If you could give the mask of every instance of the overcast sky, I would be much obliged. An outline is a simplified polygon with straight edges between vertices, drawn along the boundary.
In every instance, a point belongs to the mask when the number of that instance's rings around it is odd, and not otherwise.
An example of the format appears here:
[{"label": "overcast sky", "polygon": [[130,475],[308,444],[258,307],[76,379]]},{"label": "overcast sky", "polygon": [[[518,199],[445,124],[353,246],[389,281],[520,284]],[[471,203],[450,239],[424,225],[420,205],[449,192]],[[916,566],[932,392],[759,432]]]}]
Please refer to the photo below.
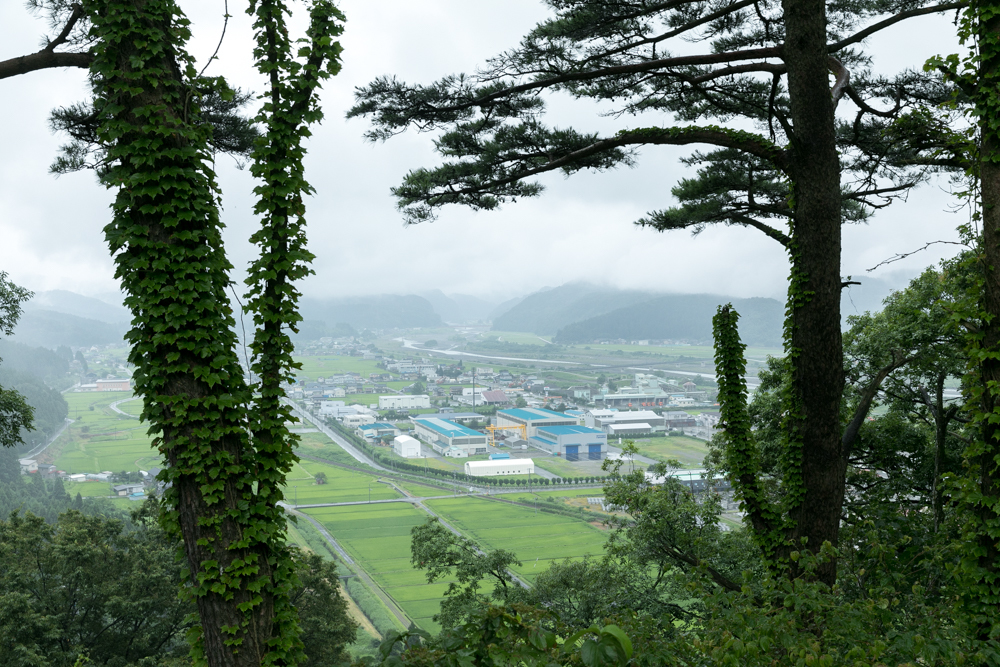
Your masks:
[{"label": "overcast sky", "polygon": [[[646,212],[671,205],[670,187],[686,172],[677,160],[690,149],[652,146],[643,150],[637,167],[609,173],[546,177],[544,195],[483,214],[451,206],[436,223],[404,228],[389,191],[410,168],[435,164],[430,135],[407,134],[374,146],[361,138],[367,121],[343,119],[356,88],[385,73],[425,84],[447,73],[473,70],[484,59],[516,44],[521,36],[547,13],[540,0],[342,0],[347,18],[343,72],[328,82],[322,98],[326,119],[310,141],[306,175],[319,192],[308,204],[309,236],[317,273],[302,286],[308,296],[410,293],[433,289],[502,299],[575,280],[676,292],[710,292],[743,297],[784,295],[787,264],[782,249],[757,231],[733,228],[713,228],[694,238],[685,233],[660,234],[635,228],[632,222]],[[0,266],[17,282],[34,290],[65,289],[108,299],[116,290],[112,266],[101,230],[108,220],[110,196],[88,172],[55,178],[46,171],[64,139],[48,129],[49,109],[87,99],[84,71],[52,70],[0,81],[0,127],[4,127],[0,160]],[[953,202],[942,183],[926,185],[906,202],[877,213],[871,224],[845,228],[843,274],[858,277],[876,275],[900,286],[926,266],[954,253],[956,246],[940,245],[869,275],[864,270],[895,254],[911,251],[932,240],[952,240],[964,214],[947,211]],[[882,71],[921,63],[930,55],[954,51],[953,29],[945,19],[917,19],[894,29],[872,44]],[[252,256],[252,178],[222,156],[217,166],[223,190],[227,251],[240,272]],[[250,63],[251,35],[244,2],[230,1],[231,20],[219,56],[207,73],[227,76],[232,84],[258,91],[262,86]],[[0,60],[36,50],[46,25],[26,12],[22,2],[0,1]],[[213,52],[222,28],[222,0],[181,1],[193,22],[192,52],[202,61]],[[557,98],[550,105],[549,123],[586,130],[619,130],[622,122],[597,117],[595,105]],[[667,119],[624,120],[633,127]]]}]

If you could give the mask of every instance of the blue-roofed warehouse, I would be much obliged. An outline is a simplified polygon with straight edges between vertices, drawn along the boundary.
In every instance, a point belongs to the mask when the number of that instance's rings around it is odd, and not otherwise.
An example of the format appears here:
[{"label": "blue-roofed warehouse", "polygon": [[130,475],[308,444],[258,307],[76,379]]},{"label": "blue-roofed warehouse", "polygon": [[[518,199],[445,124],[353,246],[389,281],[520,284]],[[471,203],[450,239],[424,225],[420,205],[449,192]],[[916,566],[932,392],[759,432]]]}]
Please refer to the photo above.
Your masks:
[{"label": "blue-roofed warehouse", "polygon": [[526,435],[529,439],[535,435],[538,427],[545,426],[571,426],[579,424],[579,419],[575,416],[537,408],[516,408],[498,411],[496,417],[496,425],[501,428],[505,426],[523,426],[527,429]]},{"label": "blue-roofed warehouse", "polygon": [[434,417],[430,418],[423,418],[419,416],[413,419],[415,435],[443,455],[451,457],[467,457],[472,455],[483,454],[487,453],[487,436],[460,424],[447,420]]},{"label": "blue-roofed warehouse", "polygon": [[607,435],[599,430],[577,425],[558,425],[554,426],[538,426],[535,435],[528,439],[533,445],[569,461],[586,460],[601,460],[607,456]]}]

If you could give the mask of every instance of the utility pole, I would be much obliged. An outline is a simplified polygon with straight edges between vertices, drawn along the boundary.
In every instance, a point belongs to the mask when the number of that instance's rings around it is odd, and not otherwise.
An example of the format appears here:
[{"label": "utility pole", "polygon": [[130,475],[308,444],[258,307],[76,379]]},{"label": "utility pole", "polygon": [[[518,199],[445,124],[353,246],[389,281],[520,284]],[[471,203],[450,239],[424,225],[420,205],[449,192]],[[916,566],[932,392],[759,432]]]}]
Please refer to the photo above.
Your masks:
[{"label": "utility pole", "polygon": [[371,504],[371,485],[369,482],[368,489],[368,503]]}]

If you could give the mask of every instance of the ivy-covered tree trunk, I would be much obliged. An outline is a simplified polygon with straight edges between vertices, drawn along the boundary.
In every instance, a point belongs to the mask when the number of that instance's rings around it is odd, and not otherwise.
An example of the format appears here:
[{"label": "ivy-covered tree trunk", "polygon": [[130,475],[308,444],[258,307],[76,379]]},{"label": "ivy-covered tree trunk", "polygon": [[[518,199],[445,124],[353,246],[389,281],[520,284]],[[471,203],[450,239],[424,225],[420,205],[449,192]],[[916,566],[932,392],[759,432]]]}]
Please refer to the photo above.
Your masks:
[{"label": "ivy-covered tree trunk", "polygon": [[975,443],[966,451],[974,475],[973,486],[963,496],[970,514],[972,533],[967,541],[966,570],[972,575],[967,594],[979,640],[999,639],[1000,623],[1000,114],[997,110],[997,97],[1000,84],[1000,16],[995,5],[984,3],[970,11],[978,11],[979,70],[980,160],[978,165],[981,197],[982,231],[980,257],[983,283],[979,310],[981,327],[973,343],[973,357],[978,366],[981,396],[981,441]]},{"label": "ivy-covered tree trunk", "polygon": [[[790,160],[794,214],[791,223],[791,277],[789,291],[786,351],[792,361],[792,381],[787,401],[784,493],[787,493],[792,548],[800,548],[800,538],[807,538],[807,547],[815,553],[825,541],[837,545],[844,489],[845,463],[841,447],[840,405],[844,382],[840,314],[841,199],[839,158],[836,144],[833,103],[829,81],[829,59],[826,53],[826,12],[824,0],[784,0],[785,36],[783,60],[787,67],[791,122],[794,130]],[[836,562],[824,564],[818,576],[831,585],[836,579]]]},{"label": "ivy-covered tree trunk", "polygon": [[245,414],[250,397],[237,357],[232,313],[226,293],[231,267],[223,251],[216,188],[206,145],[211,128],[199,121],[198,96],[188,83],[194,74],[183,48],[188,36],[187,23],[172,0],[87,2],[86,6],[98,40],[92,69],[100,137],[108,147],[109,169],[105,182],[118,189],[113,221],[104,229],[134,321],[128,337],[136,392],[144,398],[144,412],[167,463],[169,513],[166,522],[183,537],[188,586],[201,620],[194,653],[213,667],[257,666],[271,650],[274,604],[271,576],[275,561],[269,545],[246,519],[254,501]]}]

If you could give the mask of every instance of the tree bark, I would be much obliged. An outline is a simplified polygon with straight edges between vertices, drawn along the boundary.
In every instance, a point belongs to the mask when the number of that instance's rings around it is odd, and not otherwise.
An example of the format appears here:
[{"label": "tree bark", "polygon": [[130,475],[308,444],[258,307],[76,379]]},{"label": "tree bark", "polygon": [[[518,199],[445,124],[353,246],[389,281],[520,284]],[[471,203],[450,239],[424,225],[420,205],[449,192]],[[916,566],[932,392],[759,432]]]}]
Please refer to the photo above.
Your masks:
[{"label": "tree bark", "polygon": [[[801,548],[801,538],[807,538],[806,547],[816,553],[826,541],[837,546],[844,491],[846,463],[841,442],[840,407],[844,382],[840,315],[841,269],[840,163],[835,141],[834,108],[828,77],[825,4],[823,0],[783,0],[786,39],[782,54],[788,70],[788,88],[793,129],[791,157],[794,201],[792,267],[792,302],[790,343],[793,353],[792,401],[798,400],[798,417],[793,416],[791,437],[801,443],[801,488],[790,491],[798,496],[789,507],[791,549]],[[822,564],[817,577],[831,585],[836,581],[836,561]]]},{"label": "tree bark", "polygon": [[[172,4],[135,1],[107,16],[95,16],[95,26],[115,32],[116,40],[104,40],[98,57],[105,66],[98,80],[99,105],[117,127],[130,128],[115,139],[112,155],[119,155],[112,177],[121,184],[115,206],[116,218],[105,230],[135,319],[129,338],[133,348],[130,358],[136,365],[136,391],[145,398],[145,412],[169,467],[172,499],[201,625],[201,648],[210,667],[257,667],[267,652],[273,624],[273,600],[267,586],[257,586],[260,579],[270,577],[273,560],[267,544],[259,540],[243,519],[254,499],[251,456],[245,425],[245,408],[249,396],[235,350],[231,310],[226,293],[229,265],[223,249],[212,175],[206,169],[207,146],[198,146],[188,119],[198,110],[179,66]],[[147,51],[137,55],[135,44],[152,36],[162,36],[163,45],[152,58]]]}]

